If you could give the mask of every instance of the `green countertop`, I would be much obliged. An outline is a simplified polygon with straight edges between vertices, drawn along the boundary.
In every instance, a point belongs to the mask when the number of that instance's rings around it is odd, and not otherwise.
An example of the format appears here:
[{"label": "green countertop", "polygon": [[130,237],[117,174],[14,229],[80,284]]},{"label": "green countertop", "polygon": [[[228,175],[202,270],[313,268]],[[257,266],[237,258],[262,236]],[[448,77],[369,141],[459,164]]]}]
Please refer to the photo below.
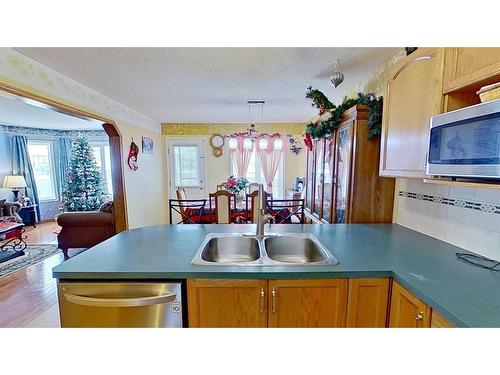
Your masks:
[{"label": "green countertop", "polygon": [[269,232],[309,232],[314,234],[341,263],[337,265],[317,266],[195,266],[190,263],[207,233],[230,232],[255,232],[255,225],[164,225],[140,228],[123,232],[63,263],[53,269],[53,277],[60,279],[96,280],[111,279],[143,280],[149,279],[230,278],[330,278],[353,277],[392,277],[409,290],[458,326],[481,327],[500,327],[500,273],[478,268],[457,259],[455,253],[465,250],[395,224],[306,225],[274,225]]}]

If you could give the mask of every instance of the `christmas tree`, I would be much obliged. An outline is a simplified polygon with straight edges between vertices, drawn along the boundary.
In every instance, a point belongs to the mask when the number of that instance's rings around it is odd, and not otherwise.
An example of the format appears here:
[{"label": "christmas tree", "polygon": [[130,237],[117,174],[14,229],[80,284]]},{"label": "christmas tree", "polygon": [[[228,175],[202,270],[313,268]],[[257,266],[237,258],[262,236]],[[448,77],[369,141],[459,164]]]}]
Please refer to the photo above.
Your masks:
[{"label": "christmas tree", "polygon": [[84,135],[80,134],[72,144],[71,156],[67,173],[67,177],[63,184],[62,201],[64,211],[89,211],[98,210],[100,206],[108,198],[104,188],[103,181],[99,167],[97,165],[92,149]]}]

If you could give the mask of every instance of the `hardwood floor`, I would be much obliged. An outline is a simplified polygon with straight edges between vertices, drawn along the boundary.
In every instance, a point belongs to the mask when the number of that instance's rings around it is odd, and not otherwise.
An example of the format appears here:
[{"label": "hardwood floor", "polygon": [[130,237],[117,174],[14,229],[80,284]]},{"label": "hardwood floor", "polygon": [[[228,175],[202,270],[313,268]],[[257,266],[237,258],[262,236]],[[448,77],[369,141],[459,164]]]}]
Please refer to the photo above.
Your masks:
[{"label": "hardwood floor", "polygon": [[[63,262],[64,258],[61,252],[35,264],[0,278],[0,327],[59,327],[56,280],[52,278],[52,268]],[[26,227],[25,235],[27,244],[57,244],[57,238],[53,231],[58,228],[54,220],[50,220],[38,224],[36,228]],[[70,251],[70,256],[74,256],[80,251]]]},{"label": "hardwood floor", "polygon": [[61,263],[64,259],[61,252],[33,265],[17,271],[0,279],[0,327],[22,327],[28,325],[32,321],[50,309],[57,305],[57,294],[56,281],[52,277],[52,268]]},{"label": "hardwood floor", "polygon": [[48,220],[37,224],[36,228],[30,226],[26,226],[24,234],[26,237],[25,241],[29,244],[57,244],[57,236],[54,232],[55,229],[60,229],[60,227],[56,224],[55,220]]}]

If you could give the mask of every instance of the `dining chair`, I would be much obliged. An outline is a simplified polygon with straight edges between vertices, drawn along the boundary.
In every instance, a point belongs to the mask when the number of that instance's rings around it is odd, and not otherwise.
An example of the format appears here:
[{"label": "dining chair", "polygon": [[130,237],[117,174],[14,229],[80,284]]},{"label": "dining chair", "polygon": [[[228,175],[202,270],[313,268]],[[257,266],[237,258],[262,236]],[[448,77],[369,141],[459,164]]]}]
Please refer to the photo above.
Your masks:
[{"label": "dining chair", "polygon": [[180,221],[176,222],[176,224],[196,224],[201,222],[201,217],[203,213],[206,203],[206,199],[195,199],[191,200],[183,199],[185,200],[177,199],[169,199],[169,216],[170,224],[174,223],[173,222],[173,217],[174,213],[180,214]]},{"label": "dining chair", "polygon": [[304,203],[304,199],[287,199],[275,200],[271,199],[266,201],[267,205],[267,213],[273,216],[276,224],[304,224],[305,220]]},{"label": "dining chair", "polygon": [[226,224],[231,223],[232,215],[236,207],[236,195],[225,190],[220,190],[209,194],[209,204],[210,212],[213,212],[213,204],[215,207],[215,222],[218,224]]},{"label": "dining chair", "polygon": [[257,183],[250,183],[247,189],[247,193],[250,194],[254,192],[254,191],[258,191],[259,189],[259,185],[261,184]]},{"label": "dining chair", "polygon": [[[258,213],[259,203],[259,194],[258,190],[250,193],[251,194],[246,194],[246,212],[250,214],[250,218],[249,222],[253,223],[257,223],[259,212]],[[267,201],[271,199],[272,199],[272,194],[268,193],[264,191],[264,196],[266,200]]]},{"label": "dining chair", "polygon": [[[185,188],[181,187],[177,187],[176,192],[177,200],[182,201],[183,201],[187,200],[186,191],[185,193]],[[184,215],[184,207],[182,206],[182,202],[180,202],[179,210],[183,213],[181,214]]]}]

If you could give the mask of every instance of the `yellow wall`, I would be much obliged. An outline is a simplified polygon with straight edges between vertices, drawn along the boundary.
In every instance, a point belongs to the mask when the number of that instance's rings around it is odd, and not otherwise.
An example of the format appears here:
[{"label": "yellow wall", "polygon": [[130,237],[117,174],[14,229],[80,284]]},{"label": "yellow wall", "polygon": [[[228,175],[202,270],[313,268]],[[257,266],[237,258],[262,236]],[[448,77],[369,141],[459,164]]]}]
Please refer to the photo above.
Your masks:
[{"label": "yellow wall", "polygon": [[[209,140],[212,134],[220,134],[225,135],[244,131],[248,128],[248,124],[180,124],[162,124],[162,133],[165,137],[165,146],[169,138],[193,138],[202,139],[205,143],[205,151],[207,175],[208,182],[207,187],[208,191],[212,192],[216,190],[216,185],[226,180],[231,173],[230,168],[229,151],[227,141],[223,149],[223,155],[218,158],[213,156]],[[305,171],[306,154],[305,150],[299,155],[294,155],[289,152],[287,147],[284,155],[285,179],[285,189],[292,188],[295,182],[295,177],[300,176],[304,177]],[[259,133],[274,133],[278,132],[285,135],[291,134],[300,137],[304,132],[305,128],[304,124],[283,124],[257,124],[256,128]]]}]

